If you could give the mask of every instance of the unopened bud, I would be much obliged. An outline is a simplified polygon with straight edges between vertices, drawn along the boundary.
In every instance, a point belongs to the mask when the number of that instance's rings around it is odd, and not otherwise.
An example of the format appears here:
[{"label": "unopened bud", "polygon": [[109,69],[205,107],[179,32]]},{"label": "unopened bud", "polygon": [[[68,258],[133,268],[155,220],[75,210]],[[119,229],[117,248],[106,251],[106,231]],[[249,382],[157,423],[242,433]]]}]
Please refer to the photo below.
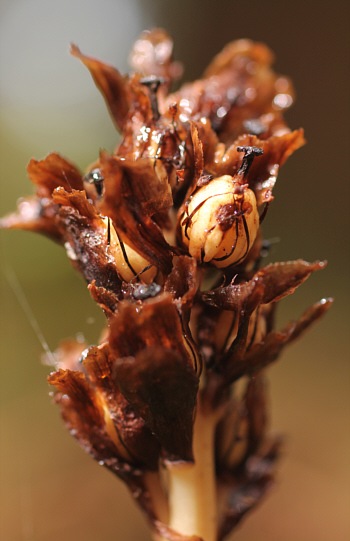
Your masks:
[{"label": "unopened bud", "polygon": [[244,185],[234,181],[232,177],[228,175],[212,179],[208,184],[197,189],[191,197],[187,209],[181,219],[183,243],[188,246],[189,254],[201,262],[209,262],[220,268],[237,263],[244,259],[255,239],[259,226],[259,215],[257,209],[256,199],[254,193]]}]

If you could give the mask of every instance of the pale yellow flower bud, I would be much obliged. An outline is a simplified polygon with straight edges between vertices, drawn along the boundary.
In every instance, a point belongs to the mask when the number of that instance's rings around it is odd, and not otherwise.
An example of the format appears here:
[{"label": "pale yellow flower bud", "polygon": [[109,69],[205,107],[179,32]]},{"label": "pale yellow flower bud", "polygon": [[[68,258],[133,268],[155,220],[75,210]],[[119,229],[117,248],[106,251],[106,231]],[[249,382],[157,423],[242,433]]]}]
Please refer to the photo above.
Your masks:
[{"label": "pale yellow flower bud", "polygon": [[183,243],[188,246],[189,254],[201,262],[209,262],[220,268],[237,263],[244,259],[255,239],[259,226],[259,217],[255,195],[251,190],[235,181],[229,174],[211,180],[208,184],[197,189],[191,197],[186,210],[181,219]]},{"label": "pale yellow flower bud", "polygon": [[[122,241],[109,218],[103,216],[102,220],[106,230],[105,232],[107,240],[109,256],[113,258],[116,268],[118,272],[124,281],[128,282],[140,274],[140,279],[145,283],[151,283],[154,279],[157,273],[157,270],[155,266],[150,266],[149,262],[132,248]],[[141,272],[148,267],[150,267],[145,272]]]}]

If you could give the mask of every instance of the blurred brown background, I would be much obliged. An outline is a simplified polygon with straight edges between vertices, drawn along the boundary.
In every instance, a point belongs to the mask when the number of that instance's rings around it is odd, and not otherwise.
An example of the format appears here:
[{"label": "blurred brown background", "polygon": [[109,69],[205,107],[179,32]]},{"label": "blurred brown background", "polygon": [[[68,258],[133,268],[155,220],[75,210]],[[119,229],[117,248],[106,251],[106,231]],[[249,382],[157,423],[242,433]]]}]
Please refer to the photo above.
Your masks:
[{"label": "blurred brown background", "polygon": [[[310,261],[326,258],[329,262],[327,269],[315,275],[292,296],[281,303],[280,324],[297,316],[310,304],[325,296],[334,296],[336,301],[330,313],[299,343],[286,352],[280,362],[270,370],[272,427],[287,435],[286,449],[275,489],[259,509],[246,519],[233,538],[239,541],[311,541],[346,540],[350,538],[349,504],[350,442],[349,419],[349,213],[349,14],[348,1],[308,1],[161,1],[65,0],[49,2],[42,0],[0,0],[1,187],[0,214],[13,210],[17,198],[32,191],[24,168],[31,157],[41,158],[51,151],[59,151],[83,168],[97,157],[100,146],[112,150],[118,140],[103,103],[85,68],[67,54],[69,41],[75,41],[84,52],[110,62],[125,71],[128,50],[141,29],[163,25],[174,37],[176,58],[185,63],[187,80],[199,76],[211,58],[230,40],[247,37],[266,42],[276,54],[276,71],[293,77],[298,99],[287,117],[292,128],[304,127],[308,144],[298,151],[282,169],[264,228],[265,236],[281,238],[270,257],[275,261],[302,257]],[[142,518],[122,484],[85,455],[64,428],[57,409],[51,405],[46,382],[47,367],[40,365],[41,347],[5,276],[6,268],[14,269],[50,347],[54,349],[62,338],[83,332],[89,343],[96,343],[104,318],[92,302],[82,280],[73,271],[62,249],[41,237],[20,232],[1,232],[1,334],[1,450],[0,507],[1,539],[8,541],[110,540],[141,541],[150,539]]]}]

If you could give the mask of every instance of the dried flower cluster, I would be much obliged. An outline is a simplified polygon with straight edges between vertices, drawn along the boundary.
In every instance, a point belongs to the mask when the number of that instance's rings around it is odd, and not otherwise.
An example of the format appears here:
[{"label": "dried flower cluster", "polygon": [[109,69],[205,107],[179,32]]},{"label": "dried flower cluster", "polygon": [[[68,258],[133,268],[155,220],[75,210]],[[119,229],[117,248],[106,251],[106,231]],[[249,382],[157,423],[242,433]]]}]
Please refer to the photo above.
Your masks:
[{"label": "dried flower cluster", "polygon": [[268,245],[262,238],[260,224],[266,214],[279,168],[304,142],[303,130],[290,131],[281,114],[294,101],[291,81],[272,72],[273,55],[265,45],[245,40],[230,43],[212,62],[201,79],[181,87],[176,93],[169,93],[172,82],[181,75],[181,65],[172,60],[172,41],[165,31],[159,29],[141,34],[130,55],[135,74],[123,77],[115,68],[82,54],[75,45],[71,52],[86,65],[106,102],[116,126],[122,135],[122,142],[112,154],[105,151],[83,176],[73,164],[54,152],[41,161],[31,160],[27,172],[36,189],[36,196],[19,201],[17,212],[2,219],[1,227],[41,232],[64,245],[71,262],[85,277],[91,295],[106,314],[107,326],[97,347],[66,340],[56,353],[58,365],[47,380],[56,388],[55,401],[60,405],[65,424],[87,452],[127,483],[135,499],[147,514],[155,539],[221,541],[262,497],[272,482],[281,440],[266,433],[267,421],[265,381],[266,367],[276,360],[283,348],[300,335],[329,308],[331,300],[322,300],[281,331],[274,330],[274,316],[277,302],[291,293],[315,271],[324,267],[324,262],[307,263],[301,260],[260,266]]}]

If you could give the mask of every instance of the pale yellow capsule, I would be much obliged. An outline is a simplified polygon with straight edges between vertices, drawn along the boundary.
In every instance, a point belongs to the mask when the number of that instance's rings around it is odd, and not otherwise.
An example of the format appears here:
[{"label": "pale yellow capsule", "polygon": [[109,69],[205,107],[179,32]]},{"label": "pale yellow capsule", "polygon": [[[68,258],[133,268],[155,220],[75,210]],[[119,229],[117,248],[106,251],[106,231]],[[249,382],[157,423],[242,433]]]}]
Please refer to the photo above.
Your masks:
[{"label": "pale yellow capsule", "polygon": [[252,190],[242,186],[229,175],[212,179],[208,184],[197,189],[191,197],[186,211],[181,218],[182,234],[183,242],[188,248],[191,255],[201,262],[209,262],[217,267],[222,268],[243,261],[255,239],[259,226],[259,217],[255,195]]},{"label": "pale yellow capsule", "polygon": [[150,264],[146,259],[120,239],[110,219],[106,217],[101,217],[104,224],[106,237],[108,244],[108,254],[113,259],[119,274],[125,282],[129,282],[139,274],[141,281],[147,284],[152,282],[157,274],[157,270],[155,266],[152,266],[143,272]]}]

